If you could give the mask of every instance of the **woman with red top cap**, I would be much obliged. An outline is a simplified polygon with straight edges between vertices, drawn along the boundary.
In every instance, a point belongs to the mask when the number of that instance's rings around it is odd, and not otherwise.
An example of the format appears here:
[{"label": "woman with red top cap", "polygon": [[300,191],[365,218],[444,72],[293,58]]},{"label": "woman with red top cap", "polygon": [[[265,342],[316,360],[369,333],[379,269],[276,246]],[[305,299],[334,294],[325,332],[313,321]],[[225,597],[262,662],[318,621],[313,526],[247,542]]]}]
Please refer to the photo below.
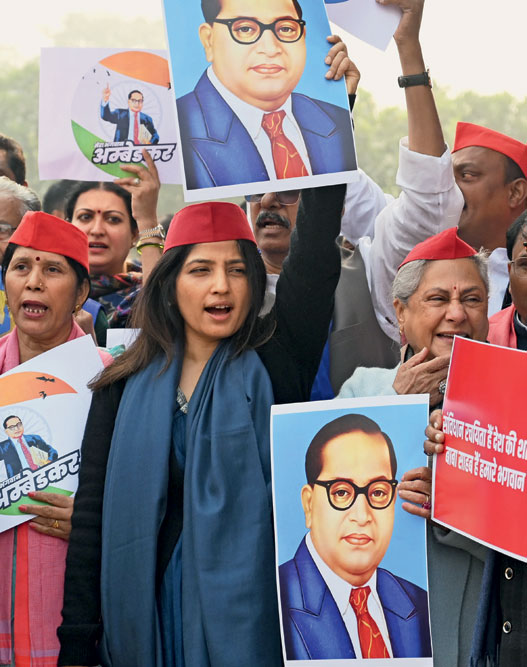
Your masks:
[{"label": "woman with red top cap", "polygon": [[276,590],[270,474],[270,404],[308,400],[332,315],[332,297],[339,275],[340,261],[335,239],[339,232],[345,185],[304,191],[289,253],[277,284],[275,305],[266,317],[258,318],[265,294],[266,272],[245,214],[232,203],[210,203],[188,206],[173,217],[163,255],[138,298],[132,324],[142,329],[137,341],[94,383],[94,396],[84,438],[81,470],[68,557],[59,665],[124,665],[134,667],[173,665],[270,667],[282,663]]},{"label": "woman with red top cap", "polygon": [[[27,212],[12,236],[5,252],[2,264],[2,275],[11,314],[16,325],[11,333],[0,339],[0,375],[42,353],[66,342],[85,335],[73,317],[81,308],[89,293],[88,260],[88,246],[86,236],[63,220],[42,212]],[[55,666],[59,649],[56,631],[60,618],[67,541],[69,537],[73,499],[59,494],[35,491],[31,497],[48,504],[40,506],[20,506],[20,511],[38,515],[29,522],[0,534],[0,664],[40,667]],[[100,351],[105,366],[112,360],[109,354]]]},{"label": "woman with red top cap", "polygon": [[[339,397],[426,393],[430,395],[430,406],[435,407],[442,402],[454,336],[461,336],[480,341],[486,341],[488,329],[487,309],[488,297],[487,261],[484,253],[476,251],[458,237],[456,228],[451,228],[417,245],[399,268],[393,286],[394,305],[403,341],[400,364],[393,369],[359,368],[342,387]],[[429,523],[427,536],[429,597],[434,664],[438,667],[461,667],[469,664],[476,605],[483,569],[482,550],[470,541]],[[431,470],[423,467],[405,473],[397,491],[405,502],[403,509],[430,519]]]}]

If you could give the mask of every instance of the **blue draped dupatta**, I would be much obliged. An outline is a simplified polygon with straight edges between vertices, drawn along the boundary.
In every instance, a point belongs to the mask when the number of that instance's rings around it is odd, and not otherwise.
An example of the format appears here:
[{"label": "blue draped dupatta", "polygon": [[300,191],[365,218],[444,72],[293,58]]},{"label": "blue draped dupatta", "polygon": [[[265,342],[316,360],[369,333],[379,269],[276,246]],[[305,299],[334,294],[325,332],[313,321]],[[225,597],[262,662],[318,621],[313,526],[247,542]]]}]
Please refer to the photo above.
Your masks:
[{"label": "blue draped dupatta", "polygon": [[[269,376],[257,353],[249,350],[233,360],[229,343],[223,341],[208,361],[190,401],[186,427],[182,545],[182,628],[185,663],[188,667],[231,667],[235,665],[270,667],[281,664],[281,655],[276,590],[271,491],[270,440],[270,408],[274,398]],[[103,510],[101,587],[104,634],[102,642],[103,664],[132,667],[161,667],[163,663],[156,575],[159,530],[167,509],[168,472],[173,433],[172,424],[177,405],[176,396],[181,364],[176,359],[165,373],[160,374],[164,361],[160,358],[127,381],[116,419],[107,470]]]}]

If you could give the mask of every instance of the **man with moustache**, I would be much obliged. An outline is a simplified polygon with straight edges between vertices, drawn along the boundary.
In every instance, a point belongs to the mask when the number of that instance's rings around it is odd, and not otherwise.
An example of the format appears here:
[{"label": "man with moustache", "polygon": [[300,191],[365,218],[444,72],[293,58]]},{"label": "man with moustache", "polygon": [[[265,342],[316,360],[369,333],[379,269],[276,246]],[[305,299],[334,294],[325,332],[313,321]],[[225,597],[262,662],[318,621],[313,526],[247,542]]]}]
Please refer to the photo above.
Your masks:
[{"label": "man with moustache", "polygon": [[187,188],[192,189],[347,171],[356,169],[349,110],[293,92],[303,74],[306,60],[305,36],[307,27],[298,0],[268,0],[264,3],[253,0],[201,0],[205,22],[200,25],[199,34],[210,67],[204,72],[193,91],[176,100],[185,168]]},{"label": "man with moustache", "polygon": [[281,565],[279,569],[282,618],[287,660],[375,658],[411,658],[431,656],[427,593],[422,588],[379,567],[391,540],[394,521],[397,461],[391,440],[374,421],[360,414],[348,414],[329,422],[315,435],[306,453],[305,464],[307,483],[302,487],[301,496],[308,531],[293,559]]}]

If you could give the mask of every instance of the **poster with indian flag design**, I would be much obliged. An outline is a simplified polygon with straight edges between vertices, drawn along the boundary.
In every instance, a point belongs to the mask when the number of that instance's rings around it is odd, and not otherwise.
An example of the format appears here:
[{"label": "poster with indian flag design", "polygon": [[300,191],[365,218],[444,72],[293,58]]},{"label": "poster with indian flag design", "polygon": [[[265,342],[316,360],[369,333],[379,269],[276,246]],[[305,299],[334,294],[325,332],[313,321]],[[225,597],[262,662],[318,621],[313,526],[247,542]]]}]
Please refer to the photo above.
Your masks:
[{"label": "poster with indian flag design", "polygon": [[111,180],[131,175],[121,169],[121,164],[138,164],[143,162],[142,150],[146,149],[154,160],[162,183],[176,184],[181,183],[175,115],[175,99],[170,80],[167,54],[163,51],[129,50],[82,48],[44,48],[41,52],[39,113],[39,175],[42,180],[63,178],[94,181]]}]

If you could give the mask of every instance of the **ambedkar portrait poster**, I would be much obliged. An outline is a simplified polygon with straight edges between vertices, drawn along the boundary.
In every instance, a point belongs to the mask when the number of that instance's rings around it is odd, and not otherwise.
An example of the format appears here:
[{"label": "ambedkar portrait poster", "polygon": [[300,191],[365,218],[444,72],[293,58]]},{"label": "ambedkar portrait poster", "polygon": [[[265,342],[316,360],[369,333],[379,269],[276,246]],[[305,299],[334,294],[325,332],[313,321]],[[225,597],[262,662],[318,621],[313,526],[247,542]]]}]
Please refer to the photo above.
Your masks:
[{"label": "ambedkar portrait poster", "polygon": [[39,114],[39,175],[42,180],[63,178],[93,181],[105,181],[131,176],[120,168],[122,164],[138,164],[143,162],[142,150],[146,149],[154,160],[162,183],[181,184],[177,142],[174,95],[170,81],[167,53],[162,51],[101,49],[97,48],[43,48],[41,52]]},{"label": "ambedkar portrait poster", "polygon": [[396,488],[404,472],[427,465],[423,449],[423,432],[428,420],[428,399],[424,396],[398,396],[361,399],[341,399],[311,403],[272,406],[272,463],[278,594],[285,665],[289,666],[363,664],[370,666],[405,665],[432,667],[427,581],[425,520],[402,509]]},{"label": "ambedkar portrait poster", "polygon": [[332,81],[325,78],[328,68],[324,61],[331,46],[327,39],[331,32],[323,0],[165,0],[164,5],[173,84],[175,92],[180,143],[182,151],[185,197],[188,201],[296,189],[355,180],[357,166],[350,113],[344,80]]},{"label": "ambedkar portrait poster", "polygon": [[91,401],[91,392],[87,387],[88,382],[102,370],[103,365],[91,336],[84,336],[48,351],[18,366],[0,377],[0,533],[30,519],[33,515],[19,511],[19,506],[37,503],[28,494],[37,490],[70,495],[77,489],[81,444],[85,424]]},{"label": "ambedkar portrait poster", "polygon": [[518,528],[527,512],[526,480],[527,472],[527,425],[524,413],[524,389],[527,372],[527,352],[521,351],[455,337],[443,409],[443,429],[445,436],[445,453],[434,457],[434,491],[433,518],[437,522],[485,545],[521,560],[527,561],[527,534]]}]

